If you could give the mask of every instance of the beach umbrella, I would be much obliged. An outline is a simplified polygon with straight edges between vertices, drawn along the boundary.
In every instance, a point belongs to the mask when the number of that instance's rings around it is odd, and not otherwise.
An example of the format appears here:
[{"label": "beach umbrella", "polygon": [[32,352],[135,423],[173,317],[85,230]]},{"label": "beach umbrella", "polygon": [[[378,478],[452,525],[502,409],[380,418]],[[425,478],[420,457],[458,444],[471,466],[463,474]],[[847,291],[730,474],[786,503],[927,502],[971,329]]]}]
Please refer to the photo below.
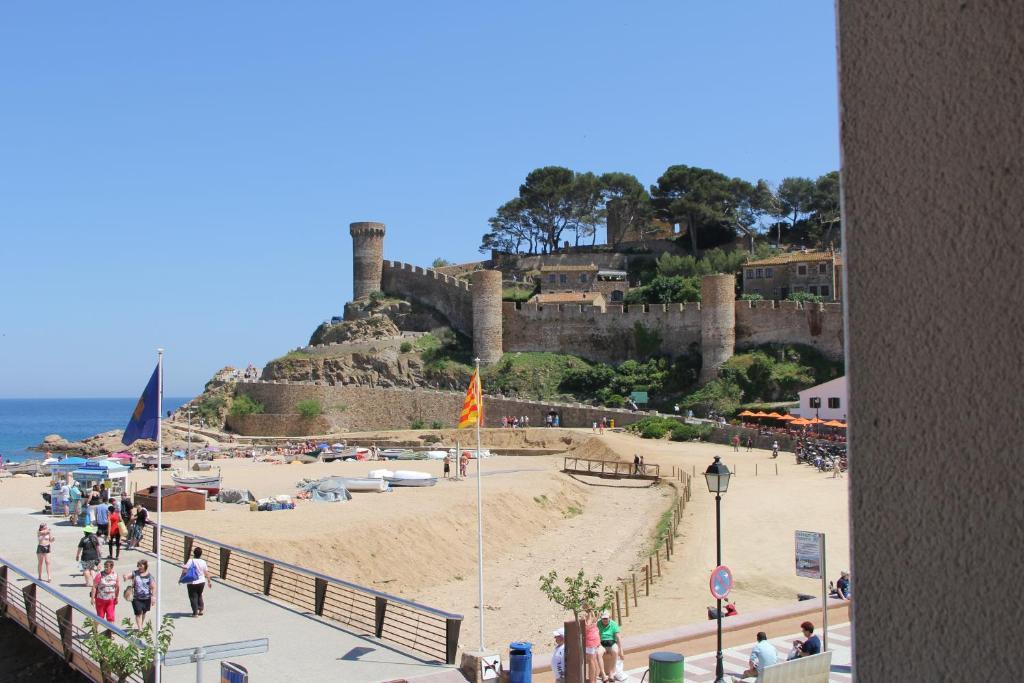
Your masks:
[{"label": "beach umbrella", "polygon": [[795,426],[807,426],[811,424],[810,421],[803,418],[796,418],[789,422],[790,425]]},{"label": "beach umbrella", "polygon": [[846,424],[840,421],[836,420],[832,420],[827,422],[823,422],[824,426],[836,428],[841,428],[845,429],[847,426]]},{"label": "beach umbrella", "polygon": [[750,411],[751,410],[744,410],[737,415],[740,417],[750,417],[755,416],[755,413]]},{"label": "beach umbrella", "polygon": [[781,415],[778,419],[782,421],[792,421],[798,419],[794,416],[789,414],[784,414],[786,415]]},{"label": "beach umbrella", "polygon": [[762,411],[757,411],[759,412],[753,413],[754,418],[755,417],[759,417],[759,418],[763,417],[767,417],[770,415],[769,414]]},{"label": "beach umbrella", "polygon": [[784,416],[774,411],[772,412],[767,414],[767,418],[768,417],[776,419],[780,419]]}]

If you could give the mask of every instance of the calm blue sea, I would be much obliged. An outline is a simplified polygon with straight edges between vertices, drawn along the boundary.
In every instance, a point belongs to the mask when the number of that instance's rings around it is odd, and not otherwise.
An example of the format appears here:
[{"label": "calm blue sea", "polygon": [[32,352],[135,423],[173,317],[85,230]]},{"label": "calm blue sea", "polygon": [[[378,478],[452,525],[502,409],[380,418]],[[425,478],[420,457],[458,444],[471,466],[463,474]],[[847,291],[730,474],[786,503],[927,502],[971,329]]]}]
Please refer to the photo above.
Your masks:
[{"label": "calm blue sea", "polygon": [[[29,458],[42,458],[43,454],[24,450],[29,446],[39,444],[46,435],[59,434],[69,440],[77,440],[102,432],[125,427],[138,398],[66,399],[0,399],[0,455],[17,461]],[[190,399],[164,397],[164,411],[177,409]]]}]

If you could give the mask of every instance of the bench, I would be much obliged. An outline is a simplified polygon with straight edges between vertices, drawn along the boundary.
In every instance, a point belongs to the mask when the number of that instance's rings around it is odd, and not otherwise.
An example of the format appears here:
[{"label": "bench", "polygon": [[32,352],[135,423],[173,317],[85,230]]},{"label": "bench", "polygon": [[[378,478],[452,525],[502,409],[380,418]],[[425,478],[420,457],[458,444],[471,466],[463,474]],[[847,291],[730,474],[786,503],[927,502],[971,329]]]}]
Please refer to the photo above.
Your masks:
[{"label": "bench", "polygon": [[832,654],[831,650],[823,653],[782,662],[766,667],[757,679],[758,683],[829,683]]}]

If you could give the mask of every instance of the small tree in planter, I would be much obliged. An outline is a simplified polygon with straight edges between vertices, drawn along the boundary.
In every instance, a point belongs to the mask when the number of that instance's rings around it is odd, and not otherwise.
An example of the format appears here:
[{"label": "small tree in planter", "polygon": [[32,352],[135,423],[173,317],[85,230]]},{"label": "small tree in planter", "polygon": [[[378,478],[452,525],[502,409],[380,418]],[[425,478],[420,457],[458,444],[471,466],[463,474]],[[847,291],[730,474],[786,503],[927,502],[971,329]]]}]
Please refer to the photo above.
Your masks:
[{"label": "small tree in planter", "polygon": [[[540,577],[540,589],[549,599],[572,613],[576,622],[580,625],[580,614],[589,606],[598,612],[605,609],[609,609],[614,602],[614,595],[611,588],[603,585],[603,577],[598,575],[588,579],[582,569],[574,576],[565,576],[563,580],[564,588],[558,584],[558,573],[553,570],[545,576]],[[579,681],[585,681],[584,632],[581,625],[577,630],[580,660]]]},{"label": "small tree in planter", "polygon": [[[90,657],[98,663],[104,677],[123,683],[135,674],[141,674],[152,664],[154,657],[153,647],[149,645],[153,640],[153,629],[152,622],[146,623],[141,630],[134,627],[130,619],[126,618],[122,620],[122,628],[128,636],[133,639],[122,644],[100,631],[97,623],[91,619],[86,619],[84,623],[87,635],[84,641],[84,646]],[[166,654],[173,635],[174,624],[168,616],[164,616],[159,630],[158,643],[160,655]],[[135,644],[136,640],[146,644],[146,647],[140,647]]]}]

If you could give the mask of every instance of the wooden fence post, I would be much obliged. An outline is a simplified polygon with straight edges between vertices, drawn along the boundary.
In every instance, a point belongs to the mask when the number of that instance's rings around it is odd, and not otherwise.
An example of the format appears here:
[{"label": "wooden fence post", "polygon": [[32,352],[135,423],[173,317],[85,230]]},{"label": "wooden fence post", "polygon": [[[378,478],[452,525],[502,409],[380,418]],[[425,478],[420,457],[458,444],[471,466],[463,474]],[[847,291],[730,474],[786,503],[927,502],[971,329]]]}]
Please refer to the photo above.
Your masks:
[{"label": "wooden fence post", "polygon": [[382,637],[385,616],[387,605],[387,599],[379,596],[375,596],[375,635],[378,639]]},{"label": "wooden fence post", "polygon": [[649,597],[650,593],[650,586],[651,578],[650,573],[646,565],[642,570],[644,574],[645,596]]},{"label": "wooden fence post", "polygon": [[315,578],[315,600],[314,611],[317,616],[321,616],[323,615],[327,586],[327,581],[320,578]]},{"label": "wooden fence post", "polygon": [[65,661],[70,661],[73,654],[73,630],[72,626],[73,610],[69,604],[55,610],[62,649]]},{"label": "wooden fence post", "polygon": [[630,612],[629,609],[629,599],[628,580],[623,578],[623,590],[625,611],[625,615],[628,617]]},{"label": "wooden fence post", "polygon": [[219,549],[220,561],[220,579],[225,580],[227,575],[231,552],[231,550],[227,548],[222,547]]},{"label": "wooden fence post", "polygon": [[635,573],[633,573],[632,576],[633,589],[634,603],[634,607],[638,606],[637,582]]},{"label": "wooden fence post", "polygon": [[446,619],[446,662],[449,666],[455,664],[455,660],[457,652],[461,623],[461,619]]},{"label": "wooden fence post", "polygon": [[37,630],[36,613],[36,583],[30,583],[22,588],[23,599],[26,617],[28,622],[28,629],[31,634],[36,634]]},{"label": "wooden fence post", "polygon": [[615,609],[617,617],[617,620],[620,624],[622,621],[622,614],[619,595],[619,592],[616,588],[615,593]]},{"label": "wooden fence post", "polygon": [[660,555],[656,553],[655,555],[656,561],[656,566],[657,576],[661,578],[660,559]]}]

